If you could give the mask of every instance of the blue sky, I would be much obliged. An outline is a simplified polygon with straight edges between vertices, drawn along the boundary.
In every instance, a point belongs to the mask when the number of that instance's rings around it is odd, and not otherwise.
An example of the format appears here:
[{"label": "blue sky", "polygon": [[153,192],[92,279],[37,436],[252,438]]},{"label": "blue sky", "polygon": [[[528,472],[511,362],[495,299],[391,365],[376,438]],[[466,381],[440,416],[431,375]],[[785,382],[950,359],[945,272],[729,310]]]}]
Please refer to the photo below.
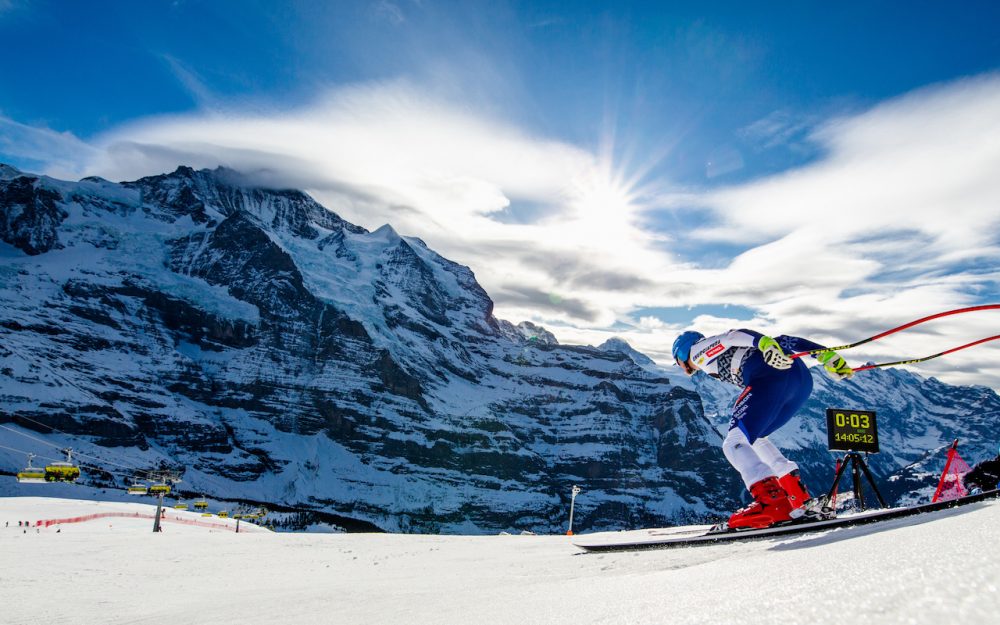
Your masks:
[{"label": "blue sky", "polygon": [[[661,361],[675,331],[692,324],[708,332],[742,324],[842,343],[937,310],[997,300],[998,214],[996,207],[1000,116],[1000,5],[993,3],[769,3],[436,2],[428,0],[352,2],[0,2],[0,162],[66,179],[95,174],[119,181],[171,170],[181,164],[266,172],[269,181],[304,188],[341,215],[372,230],[385,223],[424,239],[440,253],[472,267],[505,318],[543,323],[564,341],[597,343],[616,333]],[[956,371],[942,359],[923,372],[996,385],[998,350],[984,346]],[[920,337],[932,351],[994,333],[995,321],[982,319],[942,326]],[[900,342],[857,357],[914,356],[912,343]]]},{"label": "blue sky", "polygon": [[[295,106],[331,86],[408,76],[461,92],[464,98],[541,133],[581,145],[600,143],[608,118],[631,150],[650,158],[673,146],[656,164],[675,179],[701,184],[717,182],[709,162],[754,140],[744,132],[755,123],[778,112],[808,126],[809,120],[865,106],[928,84],[995,69],[1000,59],[1000,8],[994,3],[964,3],[960,11],[941,3],[859,3],[833,9],[826,3],[760,7],[738,2],[719,3],[709,12],[700,3],[500,2],[325,2],[195,1],[119,3],[7,2],[0,5],[0,49],[17,62],[4,67],[0,111],[15,120],[87,137],[148,115],[189,112],[209,103],[270,107]],[[760,150],[739,169],[721,175],[725,179],[783,169],[813,155],[808,146],[781,144]]]}]

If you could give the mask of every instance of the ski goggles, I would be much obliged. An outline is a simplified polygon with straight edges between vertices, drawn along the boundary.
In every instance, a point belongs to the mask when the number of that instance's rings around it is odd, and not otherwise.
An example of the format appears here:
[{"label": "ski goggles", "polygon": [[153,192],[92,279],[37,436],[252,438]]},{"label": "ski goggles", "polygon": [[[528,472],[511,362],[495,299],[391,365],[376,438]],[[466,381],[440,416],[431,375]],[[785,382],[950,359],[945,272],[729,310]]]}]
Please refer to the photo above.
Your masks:
[{"label": "ski goggles", "polygon": [[695,369],[689,365],[686,361],[681,361],[675,357],[675,363],[682,368],[685,374],[689,376],[695,374]]}]

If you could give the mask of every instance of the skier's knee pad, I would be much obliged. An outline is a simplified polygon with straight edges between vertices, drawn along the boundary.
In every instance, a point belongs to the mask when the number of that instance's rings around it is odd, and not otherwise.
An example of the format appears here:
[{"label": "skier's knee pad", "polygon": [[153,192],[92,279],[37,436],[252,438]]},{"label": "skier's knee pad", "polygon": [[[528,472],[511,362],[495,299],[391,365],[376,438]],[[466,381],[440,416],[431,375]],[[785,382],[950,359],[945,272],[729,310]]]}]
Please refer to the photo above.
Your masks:
[{"label": "skier's knee pad", "polygon": [[723,443],[723,452],[727,459],[739,472],[747,487],[765,478],[774,475],[769,466],[760,459],[744,433],[738,428],[733,428],[728,433]]},{"label": "skier's knee pad", "polygon": [[732,457],[737,453],[740,446],[745,446],[752,449],[752,446],[745,434],[739,427],[734,427],[729,430],[723,442],[722,447],[724,455],[732,462]]}]

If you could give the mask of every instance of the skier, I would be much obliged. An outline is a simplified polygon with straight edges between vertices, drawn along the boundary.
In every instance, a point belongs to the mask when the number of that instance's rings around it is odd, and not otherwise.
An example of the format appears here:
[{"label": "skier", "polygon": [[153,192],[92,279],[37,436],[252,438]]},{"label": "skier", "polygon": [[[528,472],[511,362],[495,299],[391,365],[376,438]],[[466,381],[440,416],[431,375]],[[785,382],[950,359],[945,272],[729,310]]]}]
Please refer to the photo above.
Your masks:
[{"label": "skier", "polygon": [[767,437],[786,423],[804,405],[812,390],[811,376],[803,360],[788,358],[787,352],[824,350],[814,355],[830,375],[839,380],[848,378],[854,373],[842,357],[820,345],[802,338],[784,335],[772,338],[751,330],[739,329],[708,338],[696,331],[686,331],[676,338],[672,351],[675,361],[689,376],[700,370],[714,377],[744,389],[734,405],[728,433],[722,445],[724,456],[739,472],[754,501],[730,516],[728,523],[729,528],[760,528],[802,516],[806,512],[802,508],[811,498],[800,477],[797,465],[786,458]]},{"label": "skier", "polygon": [[971,471],[963,476],[963,481],[964,484],[971,494],[978,494],[981,492],[1000,488],[1000,454],[995,458],[983,461],[975,465]]}]

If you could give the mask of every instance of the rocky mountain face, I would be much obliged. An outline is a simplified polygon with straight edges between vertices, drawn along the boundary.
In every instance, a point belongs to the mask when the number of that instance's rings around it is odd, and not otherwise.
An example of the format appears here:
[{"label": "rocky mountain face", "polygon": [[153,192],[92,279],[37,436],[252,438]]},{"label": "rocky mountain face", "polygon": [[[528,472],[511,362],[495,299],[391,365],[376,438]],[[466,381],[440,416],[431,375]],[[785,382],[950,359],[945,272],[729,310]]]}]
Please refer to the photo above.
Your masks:
[{"label": "rocky mountain face", "polygon": [[[261,188],[234,171],[177,169],[174,173],[118,184],[95,178],[67,183],[0,165],[0,425],[0,471],[14,473],[26,460],[16,449],[52,457],[56,447],[74,447],[90,484],[123,487],[133,470],[167,466],[183,473],[183,493],[272,503],[283,508],[324,512],[396,532],[564,531],[572,484],[580,484],[575,528],[606,529],[705,520],[739,505],[743,486],[718,449],[733,390],[700,375],[691,380],[654,364],[620,340],[596,348],[560,345],[548,331],[527,322],[517,325],[493,317],[491,300],[468,268],[444,259],[416,238],[400,236],[388,225],[371,232],[343,220],[299,191]],[[806,413],[776,439],[816,482],[832,472],[821,412],[826,405],[878,409],[884,450],[871,465],[885,477],[959,436],[992,449],[1000,399],[989,389],[953,387],[898,371],[880,371],[837,386],[821,378]]]}]

